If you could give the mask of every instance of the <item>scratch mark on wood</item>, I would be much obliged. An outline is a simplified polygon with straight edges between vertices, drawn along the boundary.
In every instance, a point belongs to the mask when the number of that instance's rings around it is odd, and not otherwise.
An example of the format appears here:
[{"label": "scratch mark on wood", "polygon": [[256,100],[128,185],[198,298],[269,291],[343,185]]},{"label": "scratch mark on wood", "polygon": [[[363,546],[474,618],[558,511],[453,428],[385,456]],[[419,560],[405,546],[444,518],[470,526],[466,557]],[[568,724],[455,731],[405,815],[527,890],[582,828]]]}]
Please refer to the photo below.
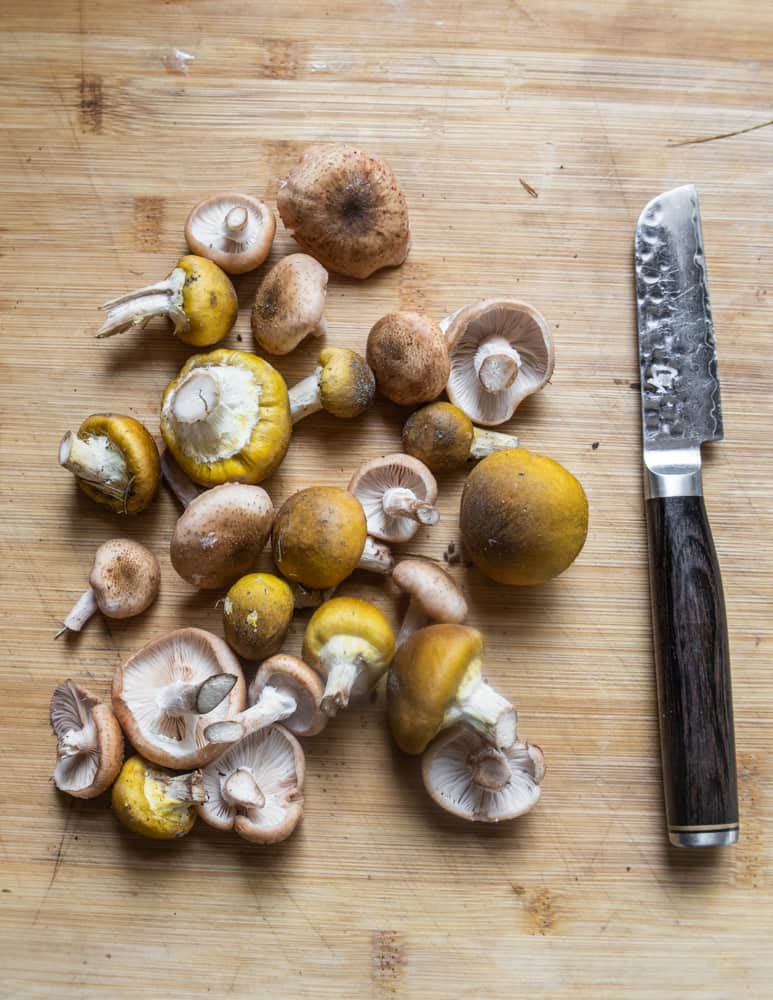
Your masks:
[{"label": "scratch mark on wood", "polygon": [[56,851],[54,859],[54,866],[49,880],[32,922],[32,926],[36,925],[43,909],[52,889],[64,859],[65,853],[64,845],[71,827],[74,829],[74,825],[77,814],[77,801],[71,798],[66,821]]},{"label": "scratch mark on wood", "polygon": [[773,118],[764,122],[738,130],[701,137],[693,139],[688,139],[669,142],[667,146],[672,147],[687,146],[712,142],[747,134],[773,125]]},{"label": "scratch mark on wood", "polygon": [[519,177],[519,182],[524,189],[529,195],[535,199],[539,197],[537,190],[526,181],[522,178]]},{"label": "scratch mark on wood", "polygon": [[98,75],[81,74],[79,85],[79,120],[81,131],[88,134],[98,134],[102,131],[103,97],[102,77]]}]

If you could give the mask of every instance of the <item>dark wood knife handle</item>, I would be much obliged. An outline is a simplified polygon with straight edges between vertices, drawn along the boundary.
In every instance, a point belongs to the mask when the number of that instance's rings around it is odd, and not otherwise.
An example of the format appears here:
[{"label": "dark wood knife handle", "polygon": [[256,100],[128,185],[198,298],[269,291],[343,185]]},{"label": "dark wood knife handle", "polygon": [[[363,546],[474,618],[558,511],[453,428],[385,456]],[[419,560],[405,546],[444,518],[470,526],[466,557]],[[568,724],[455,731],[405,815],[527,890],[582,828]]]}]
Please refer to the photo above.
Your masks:
[{"label": "dark wood knife handle", "polygon": [[698,833],[712,843],[712,831],[737,829],[738,819],[736,766],[727,625],[721,577],[702,496],[653,497],[646,501],[655,661],[657,677],[662,761],[668,827],[671,840],[684,846],[704,846],[690,843],[685,833]]}]

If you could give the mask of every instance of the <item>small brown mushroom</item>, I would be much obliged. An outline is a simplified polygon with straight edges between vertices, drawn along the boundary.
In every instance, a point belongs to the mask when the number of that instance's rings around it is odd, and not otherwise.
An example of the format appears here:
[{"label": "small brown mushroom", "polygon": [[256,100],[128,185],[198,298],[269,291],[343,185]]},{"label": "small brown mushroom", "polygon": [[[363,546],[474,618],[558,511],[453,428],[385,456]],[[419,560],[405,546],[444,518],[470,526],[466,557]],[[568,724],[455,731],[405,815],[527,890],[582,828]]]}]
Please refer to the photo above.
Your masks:
[{"label": "small brown mushroom", "polygon": [[337,348],[326,348],[319,354],[319,362],[314,373],[291,388],[289,392],[290,411],[293,425],[318,410],[323,409],[340,419],[353,419],[363,413],[372,403],[375,393],[375,380],[372,370],[361,356],[352,350]]},{"label": "small brown mushroom", "polygon": [[57,632],[55,638],[68,631],[80,631],[92,615],[98,610],[110,619],[124,619],[138,615],[147,609],[157,597],[160,584],[160,567],[154,553],[139,543],[125,538],[117,538],[104,543],[97,549],[89,579],[89,587],[82,595],[65,618],[62,629]]},{"label": "small brown mushroom", "polygon": [[281,183],[277,197],[277,206],[283,222],[303,249],[317,259],[329,270],[356,278],[365,278],[381,268],[401,264],[408,252],[410,237],[409,219],[405,200],[391,167],[382,159],[347,145],[337,144],[309,147],[301,160]]},{"label": "small brown mushroom", "polygon": [[473,303],[460,309],[440,325],[444,329],[450,358],[450,373],[447,386],[448,398],[473,421],[485,426],[499,425],[509,419],[517,407],[525,398],[541,389],[550,380],[554,365],[554,352],[552,339],[547,322],[537,310],[525,303],[507,298],[493,298]]},{"label": "small brown mushroom", "polygon": [[282,355],[290,353],[307,335],[322,336],[327,331],[323,314],[325,306],[328,273],[314,258],[304,254],[292,254],[282,259],[265,275],[258,290],[251,315],[251,327],[257,346],[271,354]]},{"label": "small brown mushroom", "polygon": [[123,735],[117,720],[111,709],[85,688],[68,679],[54,690],[50,705],[50,721],[57,739],[57,760],[53,780],[59,790],[78,798],[92,798],[99,795],[112,785],[120,772],[123,758]]},{"label": "small brown mushroom", "polygon": [[397,586],[410,596],[410,602],[395,644],[400,646],[418,630],[433,621],[439,623],[462,623],[467,619],[468,607],[463,594],[448,574],[430,561],[418,558],[408,558],[400,561],[393,570],[392,577]]},{"label": "small brown mushroom", "polygon": [[403,449],[407,453],[420,460],[435,474],[462,469],[467,462],[480,459],[496,451],[518,447],[518,439],[510,435],[475,427],[465,413],[456,406],[445,402],[435,402],[414,412],[405,423],[402,434]]},{"label": "small brown mushroom", "polygon": [[276,223],[273,213],[265,203],[249,195],[226,192],[212,196],[194,206],[189,215],[185,225],[185,238],[191,252],[212,261],[229,274],[241,274],[255,269],[265,261],[270,252],[275,233]]},{"label": "small brown mushroom", "polygon": [[360,501],[366,516],[368,535],[389,542],[405,542],[415,535],[420,525],[435,525],[439,519],[439,512],[434,505],[437,498],[437,484],[431,473],[420,461],[402,453],[396,453],[362,463],[352,477],[347,489]]},{"label": "small brown mushroom", "polygon": [[379,393],[398,405],[409,406],[431,401],[442,393],[448,380],[450,368],[448,349],[440,326],[427,316],[414,312],[395,312],[382,317],[370,330],[366,348],[366,358],[374,373]]}]

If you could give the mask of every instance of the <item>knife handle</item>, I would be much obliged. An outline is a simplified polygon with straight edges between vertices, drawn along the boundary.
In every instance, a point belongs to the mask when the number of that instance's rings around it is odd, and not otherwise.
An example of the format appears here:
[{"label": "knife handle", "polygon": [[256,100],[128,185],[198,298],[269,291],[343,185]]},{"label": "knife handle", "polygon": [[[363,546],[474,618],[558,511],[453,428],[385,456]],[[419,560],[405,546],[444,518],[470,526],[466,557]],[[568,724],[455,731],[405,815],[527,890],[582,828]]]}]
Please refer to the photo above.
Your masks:
[{"label": "knife handle", "polygon": [[716,846],[735,843],[738,836],[737,785],[727,624],[720,572],[702,495],[653,497],[646,500],[653,630],[659,709],[661,749],[668,833],[671,844],[684,847]]}]

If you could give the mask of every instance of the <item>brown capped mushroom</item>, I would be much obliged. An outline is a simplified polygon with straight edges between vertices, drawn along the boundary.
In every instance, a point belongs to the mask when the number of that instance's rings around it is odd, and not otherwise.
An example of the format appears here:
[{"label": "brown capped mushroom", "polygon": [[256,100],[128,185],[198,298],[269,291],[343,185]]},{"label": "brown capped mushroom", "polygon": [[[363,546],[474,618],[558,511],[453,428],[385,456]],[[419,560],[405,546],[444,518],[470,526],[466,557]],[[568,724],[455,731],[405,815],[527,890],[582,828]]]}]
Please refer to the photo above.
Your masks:
[{"label": "brown capped mushroom", "polygon": [[307,335],[322,336],[327,331],[323,316],[329,274],[314,258],[304,254],[292,254],[282,259],[265,275],[258,290],[251,315],[251,327],[257,345],[270,354],[283,355],[290,353]]},{"label": "brown capped mushroom", "polygon": [[54,690],[50,705],[50,721],[57,740],[57,761],[53,777],[54,783],[59,790],[78,798],[92,798],[99,795],[112,785],[120,772],[123,758],[123,735],[114,713],[87,689],[68,679]]},{"label": "brown capped mushroom", "polygon": [[199,767],[219,752],[203,736],[206,725],[235,717],[245,708],[245,684],[239,662],[224,640],[201,629],[183,628],[165,634],[147,644],[118,668],[114,675],[112,696],[114,712],[132,745],[149,761],[178,770]]},{"label": "brown capped mushroom", "polygon": [[303,787],[305,772],[305,760],[301,746],[292,734],[278,725],[251,732],[202,770],[207,800],[197,806],[201,818],[216,829],[231,830],[253,843],[271,844],[280,842],[290,836],[303,815]]},{"label": "brown capped mushroom", "polygon": [[399,588],[410,596],[410,602],[398,635],[396,645],[400,646],[415,632],[432,621],[440,623],[462,623],[467,619],[468,607],[463,594],[448,574],[430,561],[418,558],[410,558],[399,561],[391,576]]},{"label": "brown capped mushroom", "polygon": [[449,377],[450,366],[448,348],[440,326],[427,316],[416,312],[397,312],[386,315],[376,322],[369,333],[366,349],[366,359],[374,373],[379,392],[394,403],[409,406],[433,400],[443,392]]},{"label": "brown capped mushroom", "polygon": [[289,392],[290,411],[293,425],[321,408],[341,419],[353,419],[365,411],[372,403],[375,393],[375,379],[372,371],[363,358],[352,350],[337,348],[326,348],[319,354],[319,362],[314,373],[291,388]]},{"label": "brown capped mushroom", "polygon": [[383,159],[344,144],[310,147],[279,187],[277,206],[283,222],[303,249],[317,259],[329,270],[356,278],[365,278],[381,268],[401,264],[408,253],[410,234],[407,206],[392,169]]},{"label": "brown capped mushroom", "polygon": [[275,233],[276,225],[273,213],[265,203],[247,194],[225,192],[211,196],[194,206],[187,219],[185,226],[185,239],[192,253],[211,260],[228,274],[241,274],[255,269],[265,261],[270,252]]},{"label": "brown capped mushroom", "polygon": [[437,483],[428,469],[420,461],[402,453],[396,453],[362,463],[352,477],[347,489],[360,501],[366,516],[368,532],[372,537],[390,542],[405,542],[415,535],[420,525],[435,525],[439,519],[439,513],[434,504],[437,498]]},{"label": "brown capped mushroom", "polygon": [[466,820],[494,823],[515,818],[529,811],[540,798],[540,783],[544,774],[544,756],[539,746],[518,742],[503,750],[491,746],[473,729],[463,724],[456,726],[437,737],[425,752],[422,761],[422,775],[425,787],[433,800],[443,809]]},{"label": "brown capped mushroom", "polygon": [[144,546],[130,539],[118,538],[104,543],[97,549],[89,579],[89,588],[82,594],[65,619],[62,628],[56,634],[55,639],[67,631],[80,631],[92,615],[99,609],[107,618],[124,619],[138,615],[147,609],[157,597],[160,584],[160,567],[154,554]]},{"label": "brown capped mushroom", "polygon": [[541,389],[550,380],[554,365],[554,347],[547,322],[537,310],[525,303],[510,298],[492,298],[473,303],[462,308],[441,323],[445,333],[451,363],[447,389],[449,399],[473,421],[484,426],[498,425],[509,419],[517,407],[525,398]]},{"label": "brown capped mushroom", "polygon": [[475,427],[465,413],[456,406],[445,402],[436,402],[422,408],[413,413],[405,423],[402,434],[403,450],[423,462],[434,473],[448,472],[464,468],[467,462],[480,459],[496,451],[518,447],[518,439],[510,435]]}]

